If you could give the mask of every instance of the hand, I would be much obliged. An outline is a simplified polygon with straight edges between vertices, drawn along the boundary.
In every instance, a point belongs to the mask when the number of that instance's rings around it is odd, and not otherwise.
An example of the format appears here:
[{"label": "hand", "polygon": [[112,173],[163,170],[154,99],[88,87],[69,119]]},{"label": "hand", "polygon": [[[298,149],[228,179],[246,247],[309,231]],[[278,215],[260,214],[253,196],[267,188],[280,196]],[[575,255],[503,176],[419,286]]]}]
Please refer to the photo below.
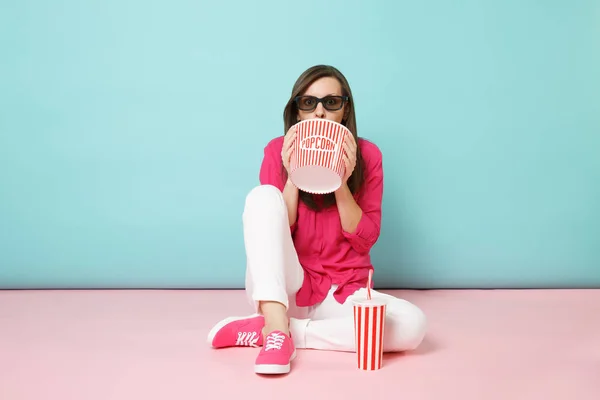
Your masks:
[{"label": "hand", "polygon": [[296,128],[293,125],[288,131],[285,136],[281,154],[283,165],[285,168],[289,178],[290,172],[290,167],[289,163],[294,149],[294,145],[297,134]]},{"label": "hand", "polygon": [[356,165],[356,161],[357,145],[355,140],[352,134],[348,134],[350,135],[346,135],[343,145],[344,152],[343,157],[345,165],[345,172],[343,180],[344,185],[348,180],[352,174]]}]

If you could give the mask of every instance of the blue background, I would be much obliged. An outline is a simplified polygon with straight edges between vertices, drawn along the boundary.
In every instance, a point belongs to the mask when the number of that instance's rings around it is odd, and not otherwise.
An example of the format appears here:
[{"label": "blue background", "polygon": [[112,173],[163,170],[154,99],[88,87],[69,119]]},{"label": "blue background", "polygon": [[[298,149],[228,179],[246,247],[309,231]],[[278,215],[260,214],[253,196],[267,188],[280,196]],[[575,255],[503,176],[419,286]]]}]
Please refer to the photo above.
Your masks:
[{"label": "blue background", "polygon": [[346,75],[355,94],[359,134],[376,142],[384,153],[385,187],[382,236],[373,251],[376,286],[425,288],[564,287],[600,286],[600,2],[591,0],[429,1],[410,2],[384,1],[161,1],[122,0],[2,2],[0,19],[0,284],[2,288],[87,287],[154,287],[243,288],[245,260],[240,218],[246,193],[257,184],[263,145],[283,132],[282,110],[296,78],[305,68],[322,63],[335,65]]}]

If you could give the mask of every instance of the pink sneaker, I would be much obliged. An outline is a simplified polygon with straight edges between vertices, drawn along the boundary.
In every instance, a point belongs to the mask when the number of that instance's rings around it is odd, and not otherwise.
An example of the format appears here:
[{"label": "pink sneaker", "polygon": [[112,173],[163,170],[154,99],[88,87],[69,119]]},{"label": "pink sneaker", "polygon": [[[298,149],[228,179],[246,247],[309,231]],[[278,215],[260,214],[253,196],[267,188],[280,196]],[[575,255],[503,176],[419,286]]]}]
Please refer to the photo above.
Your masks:
[{"label": "pink sneaker", "polygon": [[261,315],[254,315],[247,317],[232,317],[224,319],[215,325],[208,334],[208,342],[212,347],[217,348],[240,346],[257,347],[262,346],[263,340],[262,328],[264,327],[264,317]]},{"label": "pink sneaker", "polygon": [[296,356],[296,351],[292,339],[280,331],[273,331],[267,336],[264,344],[256,360],[255,367],[256,374],[285,374],[290,372],[290,363]]}]

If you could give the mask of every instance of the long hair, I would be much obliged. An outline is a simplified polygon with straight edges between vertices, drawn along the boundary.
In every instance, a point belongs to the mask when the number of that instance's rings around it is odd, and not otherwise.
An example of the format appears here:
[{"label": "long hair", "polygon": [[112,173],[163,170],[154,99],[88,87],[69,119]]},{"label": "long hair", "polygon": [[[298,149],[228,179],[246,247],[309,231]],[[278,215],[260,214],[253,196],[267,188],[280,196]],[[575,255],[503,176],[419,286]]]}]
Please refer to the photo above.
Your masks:
[{"label": "long hair", "polygon": [[[296,96],[303,95],[311,84],[319,79],[326,77],[332,77],[338,80],[341,86],[343,96],[348,96],[349,100],[345,105],[347,109],[345,116],[341,123],[352,133],[357,144],[356,165],[354,170],[348,181],[348,186],[352,194],[356,194],[360,189],[362,185],[364,177],[364,169],[362,156],[358,144],[358,138],[354,102],[351,90],[347,80],[341,72],[334,67],[326,65],[316,65],[303,72],[297,80],[293,87],[291,95],[284,109],[283,117],[284,121],[284,136],[290,128],[298,122],[298,111],[297,106],[294,100]],[[335,195],[332,193],[324,195],[315,195],[299,190],[299,199],[310,208],[316,210],[323,208],[327,208],[335,204]],[[287,171],[282,166],[282,175],[287,181]],[[315,201],[318,197],[319,201]]]}]

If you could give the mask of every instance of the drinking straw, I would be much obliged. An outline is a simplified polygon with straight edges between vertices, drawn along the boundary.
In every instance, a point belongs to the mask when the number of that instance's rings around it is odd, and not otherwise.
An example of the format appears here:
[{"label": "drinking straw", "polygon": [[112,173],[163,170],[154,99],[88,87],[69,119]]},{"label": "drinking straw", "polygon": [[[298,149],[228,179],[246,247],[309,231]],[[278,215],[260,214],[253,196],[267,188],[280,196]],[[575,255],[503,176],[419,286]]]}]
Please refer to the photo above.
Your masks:
[{"label": "drinking straw", "polygon": [[372,279],[373,269],[370,269],[369,272],[367,286],[367,295],[369,300],[371,300],[371,283]]}]

